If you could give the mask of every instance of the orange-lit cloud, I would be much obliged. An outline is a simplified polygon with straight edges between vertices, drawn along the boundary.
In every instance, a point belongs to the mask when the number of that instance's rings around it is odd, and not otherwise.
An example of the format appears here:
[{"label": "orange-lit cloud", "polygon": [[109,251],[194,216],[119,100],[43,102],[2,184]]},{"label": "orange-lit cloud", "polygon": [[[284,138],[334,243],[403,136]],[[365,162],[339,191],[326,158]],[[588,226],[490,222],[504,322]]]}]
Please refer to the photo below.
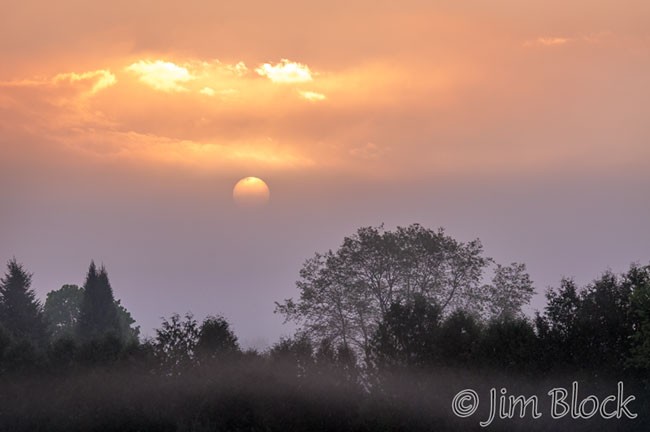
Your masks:
[{"label": "orange-lit cloud", "polygon": [[52,77],[29,78],[9,81],[0,81],[0,88],[34,88],[41,87],[60,88],[64,86],[76,88],[80,91],[84,91],[90,94],[94,94],[102,90],[115,85],[117,82],[116,76],[110,71],[105,69],[96,70],[78,73],[74,72],[59,73]]},{"label": "orange-lit cloud", "polygon": [[187,68],[177,65],[171,62],[159,60],[154,61],[142,60],[127,66],[125,70],[135,73],[142,82],[157,90],[168,91],[187,91],[183,84],[193,79],[193,75],[189,72]]},{"label": "orange-lit cloud", "polygon": [[310,158],[285,148],[269,139],[234,141],[202,141],[179,139],[130,131],[118,131],[106,130],[101,134],[90,139],[88,137],[93,135],[94,130],[79,129],[65,138],[66,145],[89,157],[104,159],[108,158],[116,161],[127,160],[138,162],[145,161],[212,170],[216,168],[227,169],[244,163],[250,166],[289,170],[306,168],[315,164]]},{"label": "orange-lit cloud", "polygon": [[557,46],[564,45],[573,40],[574,39],[563,37],[540,37],[534,40],[525,42],[524,45],[527,46],[539,45],[544,46]]},{"label": "orange-lit cloud", "polygon": [[309,101],[322,101],[326,99],[328,98],[324,95],[324,94],[316,92],[310,91],[302,91],[302,90],[298,92],[303,98]]},{"label": "orange-lit cloud", "polygon": [[244,62],[241,61],[237,63],[232,65],[225,65],[225,68],[233,73],[238,76],[243,76],[247,74],[248,73],[248,69]]},{"label": "orange-lit cloud", "polygon": [[565,37],[553,36],[539,37],[535,39],[525,41],[523,45],[527,47],[539,46],[546,47],[557,47],[575,43],[599,43],[605,38],[611,36],[611,32],[602,32],[598,33],[590,34],[577,37]]},{"label": "orange-lit cloud", "polygon": [[71,83],[89,81],[95,82],[92,86],[91,93],[96,93],[101,90],[116,84],[117,82],[115,75],[107,70],[97,70],[81,73],[64,73],[56,75],[53,79],[53,83],[67,82]]},{"label": "orange-lit cloud", "polygon": [[[543,76],[531,66],[526,79],[490,75],[490,69],[426,65],[426,70],[383,62],[365,63],[352,68],[326,71],[310,82],[309,89],[280,85],[270,79],[258,80],[241,61],[228,62],[190,58],[163,57],[153,60],[128,60],[110,68],[71,73],[56,73],[48,78],[25,78],[0,83],[0,128],[7,130],[26,124],[32,132],[84,155],[111,160],[125,159],[155,164],[178,164],[206,169],[234,170],[251,165],[279,170],[334,169],[380,176],[407,176],[427,172],[441,173],[540,170],[558,160],[574,160],[590,146],[592,155],[606,153],[607,145],[601,142],[607,134],[577,135],[571,129],[572,115],[539,123],[538,118],[549,118],[543,107],[524,110],[529,98],[539,101],[549,100],[544,90]],[[512,100],[493,101],[489,92],[497,90]],[[509,136],[504,133],[526,123],[526,131]],[[517,165],[499,155],[504,151],[518,159]],[[631,142],[629,152],[619,152],[619,157],[637,152]],[[565,146],[569,138],[585,144]],[[547,122],[555,122],[556,126],[549,131]],[[498,130],[494,125],[510,124]],[[400,169],[410,165],[408,173]]]},{"label": "orange-lit cloud", "polygon": [[265,63],[254,70],[261,76],[264,76],[276,83],[299,83],[312,81],[312,72],[308,66],[295,62],[290,61],[286,59],[282,59],[279,63],[273,65],[269,63]]},{"label": "orange-lit cloud", "polygon": [[200,93],[209,96],[213,96],[216,94],[215,90],[210,87],[203,87],[200,91]]}]

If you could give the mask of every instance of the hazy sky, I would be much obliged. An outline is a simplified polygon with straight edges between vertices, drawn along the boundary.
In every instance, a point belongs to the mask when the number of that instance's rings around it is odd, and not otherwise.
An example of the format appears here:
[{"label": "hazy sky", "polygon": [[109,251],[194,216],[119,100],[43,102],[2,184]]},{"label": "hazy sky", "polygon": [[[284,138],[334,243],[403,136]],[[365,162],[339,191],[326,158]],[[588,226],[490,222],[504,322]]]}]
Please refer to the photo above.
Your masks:
[{"label": "hazy sky", "polygon": [[[225,315],[244,344],[263,346],[292,331],[273,313],[274,301],[298,295],[294,284],[303,261],[315,252],[334,248],[358,227],[385,223],[388,228],[418,222],[433,229],[441,226],[460,241],[480,237],[488,255],[503,263],[525,261],[540,293],[566,275],[584,284],[608,268],[623,272],[632,261],[650,262],[650,3],[645,0],[356,1],[113,1],[109,2],[27,0],[2,4],[0,29],[0,261],[15,257],[34,273],[34,286],[40,297],[66,283],[81,284],[91,258],[106,265],[115,292],[148,335],[170,312]],[[256,210],[237,208],[230,195],[235,182],[245,176],[263,177],[271,189],[271,204]]]}]

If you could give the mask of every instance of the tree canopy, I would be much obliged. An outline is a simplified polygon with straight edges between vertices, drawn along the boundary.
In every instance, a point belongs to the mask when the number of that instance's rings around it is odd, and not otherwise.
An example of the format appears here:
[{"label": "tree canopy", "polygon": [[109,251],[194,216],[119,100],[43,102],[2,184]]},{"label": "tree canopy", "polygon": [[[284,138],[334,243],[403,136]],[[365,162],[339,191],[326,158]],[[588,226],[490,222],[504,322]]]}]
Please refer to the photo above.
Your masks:
[{"label": "tree canopy", "polygon": [[231,328],[229,323],[224,317],[218,316],[208,316],[203,322],[199,330],[196,348],[198,354],[205,358],[217,358],[226,355],[238,352],[239,348],[238,340]]},{"label": "tree canopy", "polygon": [[44,309],[44,313],[52,339],[71,338],[75,337],[76,328],[80,313],[83,296],[83,289],[75,285],[66,284],[59,289],[51,291],[47,294]]},{"label": "tree canopy", "polygon": [[281,313],[286,320],[298,323],[304,332],[317,340],[325,339],[348,346],[369,356],[372,337],[379,323],[394,303],[411,303],[418,295],[428,303],[436,305],[444,317],[458,310],[477,316],[496,314],[517,314],[523,304],[528,302],[533,293],[532,284],[523,264],[514,263],[507,267],[497,266],[492,284],[483,284],[484,272],[494,260],[484,255],[481,243],[478,239],[467,242],[460,242],[445,234],[443,228],[435,231],[416,224],[398,228],[394,231],[386,230],[382,226],[360,228],[353,236],[345,237],[339,249],[318,254],[304,262],[297,285],[300,296],[298,300],[288,299],[281,303],[276,303],[276,312]]},{"label": "tree canopy", "polygon": [[[63,285],[60,289],[51,291],[47,295],[44,307],[44,313],[51,336],[52,340],[56,340],[64,338],[76,338],[78,334],[77,328],[81,311],[81,307],[85,290],[75,285]],[[120,300],[115,300],[114,304],[117,311],[117,315],[119,326],[119,337],[125,343],[130,343],[137,342],[140,331],[138,326],[134,327],[135,321],[128,310],[122,305]]]}]

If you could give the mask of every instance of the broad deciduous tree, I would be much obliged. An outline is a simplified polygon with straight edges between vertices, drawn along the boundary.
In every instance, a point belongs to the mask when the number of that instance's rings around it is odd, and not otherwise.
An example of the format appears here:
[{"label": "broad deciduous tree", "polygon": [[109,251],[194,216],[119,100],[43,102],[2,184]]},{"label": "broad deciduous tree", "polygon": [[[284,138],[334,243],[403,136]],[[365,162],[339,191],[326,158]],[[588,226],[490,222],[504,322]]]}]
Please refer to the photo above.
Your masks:
[{"label": "broad deciduous tree", "polygon": [[195,359],[196,351],[200,330],[197,322],[193,317],[193,315],[188,313],[183,321],[178,314],[174,314],[168,319],[164,319],[160,328],[156,330],[156,336],[153,342],[154,352],[159,361],[162,368],[168,372],[173,373],[177,373],[181,369],[189,365]]},{"label": "broad deciduous tree", "polygon": [[529,303],[535,291],[529,275],[526,270],[525,264],[519,263],[513,263],[508,266],[497,264],[492,281],[492,285],[489,286],[490,308],[492,316],[498,319],[522,318],[522,311],[522,307]]},{"label": "broad deciduous tree", "polygon": [[50,334],[53,340],[57,340],[63,338],[74,338],[79,317],[83,295],[83,289],[75,285],[63,285],[60,289],[51,291],[47,294],[44,306],[44,313]]},{"label": "broad deciduous tree", "polygon": [[204,358],[218,358],[226,355],[233,354],[239,351],[239,346],[237,338],[231,329],[230,325],[224,317],[218,316],[208,316],[202,323],[200,327],[196,347],[197,353]]},{"label": "broad deciduous tree", "polygon": [[414,224],[407,227],[399,227],[394,231],[384,230],[383,226],[361,228],[353,235],[345,238],[338,250],[318,253],[303,264],[297,284],[300,294],[299,300],[288,299],[281,303],[276,303],[276,312],[281,313],[289,321],[298,322],[301,330],[315,341],[326,339],[337,345],[348,346],[369,358],[371,341],[379,323],[394,303],[410,303],[417,295],[440,308],[441,315],[446,316],[459,309],[479,317],[493,312],[514,314],[530,298],[532,285],[523,265],[514,264],[507,267],[497,267],[494,285],[482,284],[483,271],[493,260],[484,256],[479,239],[465,243],[453,239],[441,229],[436,231]]}]

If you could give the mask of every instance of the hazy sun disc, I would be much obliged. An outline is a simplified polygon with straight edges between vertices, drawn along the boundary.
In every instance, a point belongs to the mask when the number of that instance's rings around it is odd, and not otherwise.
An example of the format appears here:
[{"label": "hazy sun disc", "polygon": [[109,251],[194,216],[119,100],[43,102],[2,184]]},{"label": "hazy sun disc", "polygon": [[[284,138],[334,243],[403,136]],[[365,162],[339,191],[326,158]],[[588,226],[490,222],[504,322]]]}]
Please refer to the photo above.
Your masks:
[{"label": "hazy sun disc", "polygon": [[239,205],[245,207],[259,207],[268,203],[270,199],[270,191],[268,186],[262,179],[255,177],[246,177],[237,182],[233,189],[233,200]]}]

